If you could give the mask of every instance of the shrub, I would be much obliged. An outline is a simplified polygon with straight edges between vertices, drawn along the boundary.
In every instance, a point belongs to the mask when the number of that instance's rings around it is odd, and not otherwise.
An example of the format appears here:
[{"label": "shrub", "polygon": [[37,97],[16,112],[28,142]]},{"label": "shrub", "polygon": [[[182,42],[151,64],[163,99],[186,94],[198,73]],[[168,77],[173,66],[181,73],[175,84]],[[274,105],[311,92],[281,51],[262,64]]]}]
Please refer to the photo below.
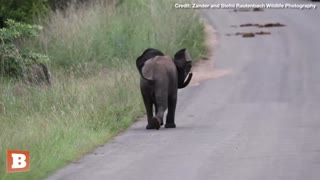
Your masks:
[{"label": "shrub", "polygon": [[47,0],[0,0],[1,7],[0,8],[0,28],[3,27],[3,22],[4,22],[8,19],[12,19],[16,21],[26,22],[28,23],[32,22],[33,18],[39,16],[44,16],[47,14],[48,10],[48,4]]},{"label": "shrub", "polygon": [[49,59],[46,55],[36,53],[31,50],[20,47],[21,41],[25,38],[29,38],[37,36],[38,32],[43,27],[36,25],[32,25],[15,22],[14,20],[6,20],[6,28],[0,29],[0,77],[4,77],[21,78],[24,72],[27,67],[33,64],[47,63]]}]

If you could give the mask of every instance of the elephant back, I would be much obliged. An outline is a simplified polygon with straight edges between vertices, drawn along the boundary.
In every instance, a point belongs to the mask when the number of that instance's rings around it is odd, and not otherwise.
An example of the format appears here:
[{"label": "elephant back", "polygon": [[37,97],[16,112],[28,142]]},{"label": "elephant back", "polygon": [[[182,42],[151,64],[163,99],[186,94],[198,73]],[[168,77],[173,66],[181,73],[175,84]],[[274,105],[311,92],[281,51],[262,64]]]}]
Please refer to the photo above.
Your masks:
[{"label": "elephant back", "polygon": [[167,78],[171,80],[177,81],[177,70],[173,60],[170,56],[157,56],[153,58],[152,58],[145,62],[145,63],[142,69],[142,76],[150,80],[157,81],[167,79]]}]

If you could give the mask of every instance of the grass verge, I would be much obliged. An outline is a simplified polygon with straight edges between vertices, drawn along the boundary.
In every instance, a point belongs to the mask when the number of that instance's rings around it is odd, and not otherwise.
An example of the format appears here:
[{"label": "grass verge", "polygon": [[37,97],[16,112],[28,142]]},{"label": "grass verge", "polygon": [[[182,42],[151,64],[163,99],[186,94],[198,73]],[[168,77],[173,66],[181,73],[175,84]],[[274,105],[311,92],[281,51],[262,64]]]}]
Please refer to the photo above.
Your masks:
[{"label": "grass verge", "polygon": [[[35,48],[49,55],[52,61],[50,65],[54,79],[54,84],[50,88],[28,87],[21,84],[0,79],[0,179],[39,179],[45,177],[51,172],[78,158],[109,140],[118,132],[128,127],[136,118],[144,113],[144,109],[138,86],[139,76],[135,67],[135,59],[148,47],[158,48],[167,54],[173,55],[176,51],[182,48],[188,48],[195,59],[205,53],[204,36],[203,26],[200,22],[198,16],[189,10],[180,10],[174,9],[174,2],[169,0],[156,1],[142,0],[126,1],[117,6],[106,3],[98,3],[85,7],[70,8],[64,13],[56,12],[51,14],[45,25],[45,29],[38,39],[30,44]],[[6,149],[29,150],[31,155],[31,171],[21,173],[5,174],[5,163]]]}]

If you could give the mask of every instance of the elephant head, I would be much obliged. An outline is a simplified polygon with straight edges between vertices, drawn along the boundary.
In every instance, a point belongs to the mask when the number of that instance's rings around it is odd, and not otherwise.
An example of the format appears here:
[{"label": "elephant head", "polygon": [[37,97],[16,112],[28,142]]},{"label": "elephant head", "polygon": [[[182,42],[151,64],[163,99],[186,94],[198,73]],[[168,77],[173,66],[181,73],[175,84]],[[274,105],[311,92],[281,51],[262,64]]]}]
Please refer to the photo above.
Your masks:
[{"label": "elephant head", "polygon": [[189,53],[186,49],[181,49],[175,54],[174,59],[175,64],[177,68],[178,76],[178,88],[180,89],[186,87],[190,82],[192,78],[192,72],[190,72],[192,67],[192,61],[191,57]]}]

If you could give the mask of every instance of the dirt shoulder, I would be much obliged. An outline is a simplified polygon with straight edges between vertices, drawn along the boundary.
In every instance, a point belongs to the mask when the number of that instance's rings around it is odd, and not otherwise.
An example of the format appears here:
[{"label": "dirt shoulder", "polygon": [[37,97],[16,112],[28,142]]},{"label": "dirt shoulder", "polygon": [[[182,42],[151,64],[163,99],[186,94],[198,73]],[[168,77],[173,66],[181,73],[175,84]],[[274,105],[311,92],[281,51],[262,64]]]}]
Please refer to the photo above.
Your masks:
[{"label": "dirt shoulder", "polygon": [[190,84],[191,86],[195,86],[199,85],[203,81],[215,78],[218,78],[225,75],[229,73],[229,71],[227,70],[223,70],[215,69],[214,62],[214,50],[217,43],[216,32],[212,26],[206,23],[205,24],[205,29],[206,41],[205,41],[208,52],[207,57],[200,59],[194,66],[192,70],[193,74],[193,76],[192,80]]}]

